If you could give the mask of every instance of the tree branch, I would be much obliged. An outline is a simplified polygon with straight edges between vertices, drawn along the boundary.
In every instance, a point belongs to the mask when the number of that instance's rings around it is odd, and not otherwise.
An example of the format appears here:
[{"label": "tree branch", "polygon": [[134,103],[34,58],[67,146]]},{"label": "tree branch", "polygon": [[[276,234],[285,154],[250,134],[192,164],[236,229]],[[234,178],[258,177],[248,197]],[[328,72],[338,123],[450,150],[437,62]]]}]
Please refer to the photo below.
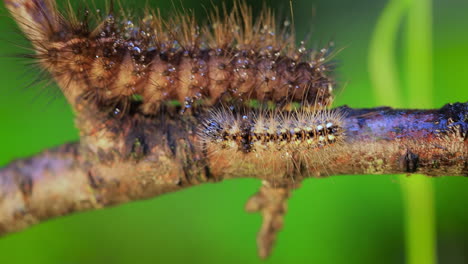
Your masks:
[{"label": "tree branch", "polygon": [[[177,118],[167,115],[152,117],[136,115],[119,119],[110,119],[97,126],[88,114],[86,119],[79,115],[78,122],[82,132],[82,142],[69,144],[45,152],[29,159],[16,161],[0,170],[0,235],[11,233],[48,219],[80,211],[101,208],[130,201],[149,198],[202,183],[215,182],[230,178],[250,177],[265,180],[272,187],[282,188],[298,184],[304,177],[321,177],[331,175],[356,174],[388,174],[415,173],[433,176],[468,176],[467,153],[468,103],[458,103],[445,106],[438,110],[394,110],[390,108],[360,109],[341,108],[345,116],[344,126],[346,133],[345,141],[342,145],[327,152],[322,161],[308,160],[308,166],[282,166],[278,159],[269,159],[272,164],[266,164],[255,155],[221,150],[211,154],[204,152],[195,133],[200,121],[196,116]],[[280,229],[272,222],[269,227],[264,222],[264,229]],[[257,208],[262,211],[257,202]]]}]

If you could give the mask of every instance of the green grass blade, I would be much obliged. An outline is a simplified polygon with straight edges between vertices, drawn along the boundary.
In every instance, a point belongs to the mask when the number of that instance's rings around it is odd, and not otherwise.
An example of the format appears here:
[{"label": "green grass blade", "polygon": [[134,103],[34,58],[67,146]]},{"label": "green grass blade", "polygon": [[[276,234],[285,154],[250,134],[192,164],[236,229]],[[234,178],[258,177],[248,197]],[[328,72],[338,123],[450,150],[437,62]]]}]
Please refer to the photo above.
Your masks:
[{"label": "green grass blade", "polygon": [[406,49],[407,54],[406,61],[407,81],[406,79],[407,87],[409,92],[408,97],[410,101],[408,107],[417,108],[429,108],[434,106],[432,96],[433,84],[432,61],[432,15],[431,0],[407,0],[409,3],[408,18],[407,22]]},{"label": "green grass blade", "polygon": [[[403,101],[399,91],[398,74],[395,51],[398,29],[404,15],[408,14],[407,33],[407,83],[411,102],[410,107],[431,107],[432,76],[431,38],[431,0],[391,0],[386,7],[377,23],[370,47],[369,62],[369,71],[376,95],[377,103],[381,105],[389,105],[394,107],[403,106]],[[406,259],[408,264],[417,264],[424,263],[431,264],[436,263],[435,243],[434,208],[433,188],[431,179],[420,175],[414,175],[409,178],[402,174],[401,179],[401,187],[404,203],[405,213]]]},{"label": "green grass blade", "polygon": [[409,177],[402,175],[400,180],[405,210],[405,224],[406,246],[406,264],[433,264],[437,263],[436,252],[436,245],[435,222],[433,185],[431,179],[423,175],[412,175]]},{"label": "green grass blade", "polygon": [[369,73],[377,101],[380,104],[396,107],[402,106],[402,102],[400,93],[396,63],[395,48],[398,30],[407,7],[407,2],[404,0],[391,0],[385,8],[377,22],[370,45],[368,64],[369,64]]},{"label": "green grass blade", "polygon": [[[409,92],[408,97],[410,102],[407,106],[413,108],[428,108],[433,106],[432,89],[433,78],[432,73],[432,19],[431,0],[408,0],[409,4],[407,25],[406,46],[406,50],[407,54],[406,59],[406,84]],[[408,264],[426,263],[431,264],[437,263],[434,202],[433,179],[420,175],[413,175],[412,177],[401,177],[401,185],[405,204],[406,230],[406,246],[407,250],[406,257]]]}]

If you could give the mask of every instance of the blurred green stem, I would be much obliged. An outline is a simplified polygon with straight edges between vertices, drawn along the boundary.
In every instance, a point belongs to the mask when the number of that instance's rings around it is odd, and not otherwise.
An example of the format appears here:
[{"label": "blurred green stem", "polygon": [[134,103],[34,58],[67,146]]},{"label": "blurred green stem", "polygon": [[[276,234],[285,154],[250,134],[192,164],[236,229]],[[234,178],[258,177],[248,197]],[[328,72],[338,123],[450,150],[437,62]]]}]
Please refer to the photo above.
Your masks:
[{"label": "blurred green stem", "polygon": [[432,19],[431,0],[408,0],[409,6],[407,24],[406,48],[407,56],[406,66],[407,68],[407,87],[409,92],[408,97],[411,101],[410,107],[419,108],[429,108],[433,107],[432,88],[433,79],[432,72]]},{"label": "blurred green stem", "polygon": [[407,8],[407,4],[406,0],[391,0],[387,5],[378,20],[370,43],[369,60],[369,72],[377,102],[394,107],[401,107],[402,103],[398,81],[398,75],[395,58],[395,46],[399,27],[402,19]]},{"label": "blurred green stem", "polygon": [[401,187],[404,200],[405,211],[406,243],[406,259],[408,264],[418,264],[422,263],[429,264],[433,264],[437,263],[436,258],[436,244],[435,223],[434,200],[432,179],[422,175],[413,175],[409,177],[405,175],[401,175]]},{"label": "blurred green stem", "polygon": [[[408,107],[427,108],[432,107],[432,19],[431,0],[408,0],[408,10],[406,44],[406,49],[407,55],[406,60],[406,82],[409,92],[408,97],[411,103]],[[407,263],[412,264],[423,263],[432,264],[437,263],[436,244],[433,179],[425,177],[421,175],[414,175],[410,178],[402,176],[401,181],[402,190],[405,203]]]},{"label": "blurred green stem", "polygon": [[[407,28],[407,42],[406,46],[407,56],[407,86],[411,103],[409,107],[414,108],[419,107],[426,108],[432,105],[432,39],[431,0],[391,0],[388,4],[378,20],[370,47],[369,62],[369,70],[375,91],[378,104],[389,105],[394,107],[403,105],[398,82],[398,72],[395,60],[395,51],[398,29],[404,15],[408,13]],[[434,202],[432,179],[419,175],[408,177],[401,175],[401,185],[405,211],[406,259],[408,264],[418,264],[423,263],[432,264],[436,263],[436,244]]]}]

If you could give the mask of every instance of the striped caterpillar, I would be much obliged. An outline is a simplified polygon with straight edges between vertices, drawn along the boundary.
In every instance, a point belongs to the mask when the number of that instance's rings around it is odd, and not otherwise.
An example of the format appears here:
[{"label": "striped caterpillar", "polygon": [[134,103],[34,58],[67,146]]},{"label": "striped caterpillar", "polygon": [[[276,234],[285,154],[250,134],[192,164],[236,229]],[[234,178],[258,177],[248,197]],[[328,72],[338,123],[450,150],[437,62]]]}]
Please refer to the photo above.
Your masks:
[{"label": "striped caterpillar", "polygon": [[[90,12],[86,10],[78,15],[70,6],[68,11],[60,13],[54,0],[45,0],[40,3],[32,0],[30,6],[42,21],[38,26],[31,27],[30,22],[19,19],[20,25],[32,43],[36,53],[28,56],[37,61],[40,66],[52,75],[72,104],[78,98],[94,101],[103,110],[117,106],[126,111],[139,112],[146,115],[157,114],[162,106],[174,100],[187,108],[198,105],[208,106],[227,101],[244,105],[248,101],[272,102],[279,106],[284,106],[293,102],[303,104],[313,104],[321,108],[329,106],[333,99],[332,93],[334,82],[330,75],[333,66],[330,60],[330,50],[328,46],[318,50],[307,50],[303,41],[298,47],[293,32],[287,25],[278,26],[272,10],[266,8],[254,19],[251,8],[244,2],[235,2],[230,12],[225,5],[221,10],[217,8],[210,14],[208,23],[198,25],[192,13],[180,12],[167,19],[163,18],[158,10],[148,11],[139,19],[130,17],[123,9],[116,11],[111,0],[106,11]],[[15,6],[7,6],[15,13]]]},{"label": "striped caterpillar", "polygon": [[[211,110],[198,130],[198,135],[201,146],[216,163],[216,155],[224,156],[228,155],[233,158],[227,163],[243,163],[242,167],[246,176],[250,173],[263,174],[268,178],[285,172],[294,177],[312,173],[316,173],[320,176],[320,168],[327,163],[332,152],[339,151],[344,144],[345,134],[343,113],[338,110],[323,110],[309,111],[305,108],[293,111],[281,112],[277,110],[257,110],[251,109],[237,113],[227,108]],[[266,171],[250,171],[249,168],[262,168]],[[231,164],[224,164],[227,168],[231,166],[236,167]],[[217,167],[225,167],[217,163]]]},{"label": "striped caterpillar", "polygon": [[245,153],[256,152],[268,150],[278,151],[285,150],[296,150],[320,148],[335,144],[341,141],[344,134],[343,131],[342,118],[339,112],[335,111],[300,111],[281,113],[272,111],[248,112],[244,114],[235,114],[231,111],[227,109],[223,109],[211,112],[209,117],[205,119],[199,134],[205,144],[209,143],[217,145],[222,148],[234,148]]}]

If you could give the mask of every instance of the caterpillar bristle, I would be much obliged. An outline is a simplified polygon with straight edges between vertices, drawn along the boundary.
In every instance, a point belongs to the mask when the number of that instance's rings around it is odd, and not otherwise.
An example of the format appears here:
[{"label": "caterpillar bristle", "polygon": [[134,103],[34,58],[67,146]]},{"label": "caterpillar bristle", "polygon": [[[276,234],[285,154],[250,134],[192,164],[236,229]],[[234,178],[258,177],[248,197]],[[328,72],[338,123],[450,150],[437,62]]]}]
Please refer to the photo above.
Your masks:
[{"label": "caterpillar bristle", "polygon": [[[43,0],[44,5],[32,0],[27,7],[35,11],[34,23],[27,19],[16,18],[33,45],[36,53],[33,57],[45,69],[50,72],[72,104],[79,98],[92,98],[97,106],[121,104],[147,115],[156,114],[167,101],[178,100],[186,109],[196,105],[209,106],[228,100],[244,103],[249,100],[270,101],[281,106],[295,102],[306,105],[314,104],[318,108],[326,108],[333,100],[332,91],[334,84],[331,74],[333,67],[330,61],[330,45],[319,50],[307,50],[303,42],[297,47],[294,34],[288,25],[279,26],[272,10],[265,7],[257,18],[253,17],[251,8],[244,2],[236,1],[231,11],[225,6],[215,7],[209,16],[208,23],[198,24],[193,12],[184,10],[164,19],[158,9],[146,12],[140,20],[129,16],[126,11],[115,12],[112,2],[108,2],[108,10],[91,12],[89,7],[76,12],[70,3],[64,12],[59,12],[55,1]],[[136,97],[140,98],[141,104],[128,104]],[[18,11],[7,4],[14,14]]]},{"label": "caterpillar bristle", "polygon": [[[278,109],[267,110],[263,108],[255,109],[249,108],[245,109],[218,107],[212,109],[203,118],[203,122],[198,129],[197,140],[201,149],[210,156],[210,160],[216,163],[218,158],[228,156],[232,158],[223,162],[220,171],[237,163],[241,163],[244,169],[241,173],[247,175],[262,175],[271,180],[272,175],[281,175],[286,174],[292,177],[298,177],[307,176],[311,173],[318,177],[330,174],[323,166],[330,162],[334,162],[330,155],[337,151],[344,151],[346,134],[344,120],[344,113],[340,110],[329,110],[317,109],[312,106],[308,106],[291,111],[282,111]],[[258,168],[265,168],[259,171]]]},{"label": "caterpillar bristle", "polygon": [[229,148],[233,148],[244,153],[267,151],[299,151],[307,149],[321,149],[338,143],[342,141],[344,135],[343,120],[339,111],[333,110],[326,110],[310,111],[304,110],[296,111],[280,112],[276,110],[267,111],[269,110],[250,111],[236,113],[229,109],[222,108],[210,111],[209,115],[205,118],[199,133],[200,140],[203,145],[212,145],[224,149]]}]

